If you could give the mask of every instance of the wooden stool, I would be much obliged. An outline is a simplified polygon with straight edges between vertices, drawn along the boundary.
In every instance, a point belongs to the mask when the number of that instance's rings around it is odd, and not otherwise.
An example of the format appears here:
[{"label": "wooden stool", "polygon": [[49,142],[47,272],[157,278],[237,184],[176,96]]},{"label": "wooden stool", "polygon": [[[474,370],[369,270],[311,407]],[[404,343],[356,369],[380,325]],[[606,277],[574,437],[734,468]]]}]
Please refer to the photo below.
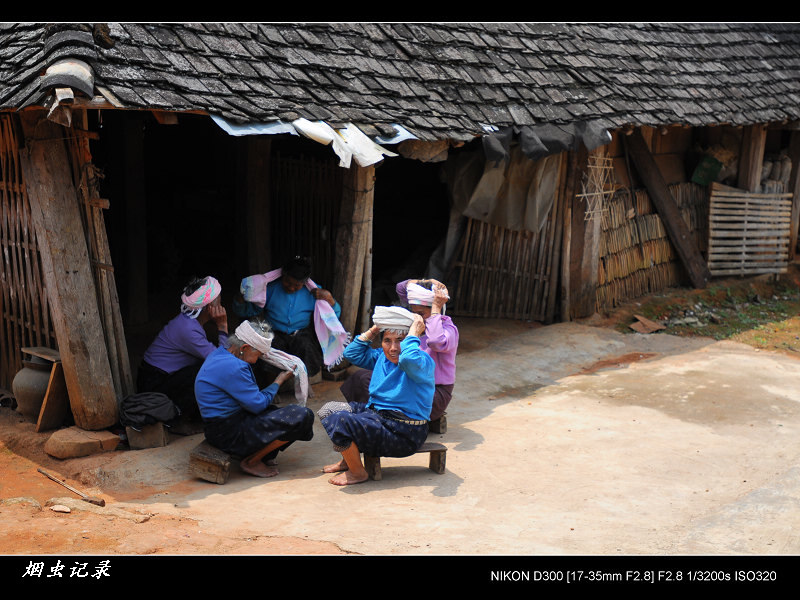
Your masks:
[{"label": "wooden stool", "polygon": [[226,483],[230,474],[231,456],[225,452],[212,446],[205,439],[190,453],[189,471],[191,475],[210,482],[220,484]]},{"label": "wooden stool", "polygon": [[438,419],[434,421],[430,421],[428,425],[430,432],[442,434],[446,433],[447,429],[447,423],[446,412]]},{"label": "wooden stool", "polygon": [[[446,455],[447,447],[440,443],[432,442],[425,442],[414,454],[429,453],[429,469],[439,474],[444,474],[446,465]],[[371,479],[378,481],[382,479],[382,475],[380,457],[376,457],[364,455],[364,465]]]}]

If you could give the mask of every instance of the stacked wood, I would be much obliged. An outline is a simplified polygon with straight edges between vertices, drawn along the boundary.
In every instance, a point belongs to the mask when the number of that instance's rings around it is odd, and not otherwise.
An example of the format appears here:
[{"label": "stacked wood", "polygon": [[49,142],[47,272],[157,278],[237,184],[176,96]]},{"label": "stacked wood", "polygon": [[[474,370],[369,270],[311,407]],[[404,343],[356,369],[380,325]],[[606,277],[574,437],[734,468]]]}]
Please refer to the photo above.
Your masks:
[{"label": "stacked wood", "polygon": [[[684,274],[679,259],[662,220],[656,211],[646,191],[619,189],[607,203],[602,217],[597,296],[597,311],[607,311],[625,301],[650,293],[682,284]],[[669,190],[680,210],[682,216],[701,251],[707,246],[707,239],[704,233],[708,209],[707,193],[704,187],[693,183],[669,185]]]},{"label": "stacked wood", "polygon": [[792,206],[792,193],[782,193],[782,185],[775,186],[775,192],[752,193],[714,183],[711,190],[709,225],[709,267],[714,276],[745,275],[786,272],[788,267]]},{"label": "stacked wood", "polygon": [[15,375],[22,367],[22,348],[30,346],[57,348],[57,343],[48,303],[48,295],[42,275],[42,264],[22,175],[19,154],[22,142],[10,114],[0,115],[0,283],[0,381],[0,386],[11,390],[11,383]]}]

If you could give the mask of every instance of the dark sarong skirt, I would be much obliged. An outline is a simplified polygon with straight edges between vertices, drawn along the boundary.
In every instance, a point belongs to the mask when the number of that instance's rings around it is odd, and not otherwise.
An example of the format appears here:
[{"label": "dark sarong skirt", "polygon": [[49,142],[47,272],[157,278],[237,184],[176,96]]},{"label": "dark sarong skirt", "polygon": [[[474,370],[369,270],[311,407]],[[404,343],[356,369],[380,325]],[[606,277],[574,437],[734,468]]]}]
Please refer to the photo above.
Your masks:
[{"label": "dark sarong skirt", "polygon": [[306,367],[309,377],[316,375],[321,369],[323,362],[323,356],[322,349],[318,340],[312,323],[310,327],[300,330],[293,334],[289,334],[277,331],[274,331],[274,337],[272,343],[272,347],[298,357],[302,360]]},{"label": "dark sarong skirt", "polygon": [[267,459],[274,458],[278,452],[286,449],[295,441],[308,441],[312,439],[314,414],[309,408],[296,405],[278,407],[270,405],[258,415],[242,410],[229,417],[205,421],[205,437],[211,445],[235,456],[243,458],[249,456],[262,449],[274,440],[281,440],[289,442],[268,455]]},{"label": "dark sarong skirt", "polygon": [[[372,371],[367,369],[359,369],[351,374],[340,387],[340,391],[348,402],[366,403],[369,398],[369,386],[372,374]],[[436,384],[435,389],[430,420],[433,421],[439,419],[445,412],[452,398],[453,384]]]},{"label": "dark sarong skirt", "polygon": [[349,403],[352,412],[342,411],[334,413],[324,418],[321,422],[337,451],[344,450],[354,442],[361,452],[370,456],[399,457],[411,456],[425,441],[428,433],[428,425],[410,425],[384,416],[362,403]]},{"label": "dark sarong skirt", "polygon": [[178,406],[185,417],[199,419],[200,416],[194,393],[194,381],[203,362],[188,366],[170,374],[142,360],[137,375],[137,392],[156,392],[165,394]]}]

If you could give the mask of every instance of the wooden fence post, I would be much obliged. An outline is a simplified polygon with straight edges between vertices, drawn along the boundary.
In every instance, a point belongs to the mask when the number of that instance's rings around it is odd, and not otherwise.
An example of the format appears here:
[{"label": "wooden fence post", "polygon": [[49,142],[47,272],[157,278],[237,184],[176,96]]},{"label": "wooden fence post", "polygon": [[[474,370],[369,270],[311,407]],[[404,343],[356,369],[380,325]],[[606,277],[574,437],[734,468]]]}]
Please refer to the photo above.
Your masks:
[{"label": "wooden fence post", "polygon": [[20,154],[22,169],[42,260],[43,274],[47,290],[73,416],[78,427],[97,431],[117,423],[117,400],[102,327],[77,192],[71,174],[64,129],[42,117],[43,112],[21,113],[26,146]]},{"label": "wooden fence post", "polygon": [[364,268],[372,223],[371,217],[374,196],[375,170],[374,166],[363,167],[353,164],[346,172],[343,182],[343,193],[338,227],[336,235],[336,273],[332,290],[342,309],[340,320],[345,330],[356,335],[355,329],[359,326],[359,306],[364,275]]}]

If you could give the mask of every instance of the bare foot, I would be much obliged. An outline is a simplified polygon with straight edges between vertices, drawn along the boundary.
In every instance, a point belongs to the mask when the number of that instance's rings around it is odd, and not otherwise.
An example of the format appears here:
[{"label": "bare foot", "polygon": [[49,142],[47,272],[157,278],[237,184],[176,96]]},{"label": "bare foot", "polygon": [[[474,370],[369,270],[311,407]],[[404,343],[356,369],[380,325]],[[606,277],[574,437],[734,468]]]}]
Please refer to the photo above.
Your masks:
[{"label": "bare foot", "polygon": [[363,475],[355,475],[349,471],[344,471],[329,479],[328,482],[334,485],[343,486],[361,483],[369,479],[368,473],[364,471]]},{"label": "bare foot", "polygon": [[240,463],[240,468],[247,473],[258,477],[267,478],[275,476],[279,474],[278,468],[273,466],[268,466],[259,460],[254,464],[247,463],[245,460]]},{"label": "bare foot", "polygon": [[349,467],[348,467],[346,462],[343,460],[337,463],[325,466],[322,470],[325,473],[336,473],[344,471],[347,471]]}]

